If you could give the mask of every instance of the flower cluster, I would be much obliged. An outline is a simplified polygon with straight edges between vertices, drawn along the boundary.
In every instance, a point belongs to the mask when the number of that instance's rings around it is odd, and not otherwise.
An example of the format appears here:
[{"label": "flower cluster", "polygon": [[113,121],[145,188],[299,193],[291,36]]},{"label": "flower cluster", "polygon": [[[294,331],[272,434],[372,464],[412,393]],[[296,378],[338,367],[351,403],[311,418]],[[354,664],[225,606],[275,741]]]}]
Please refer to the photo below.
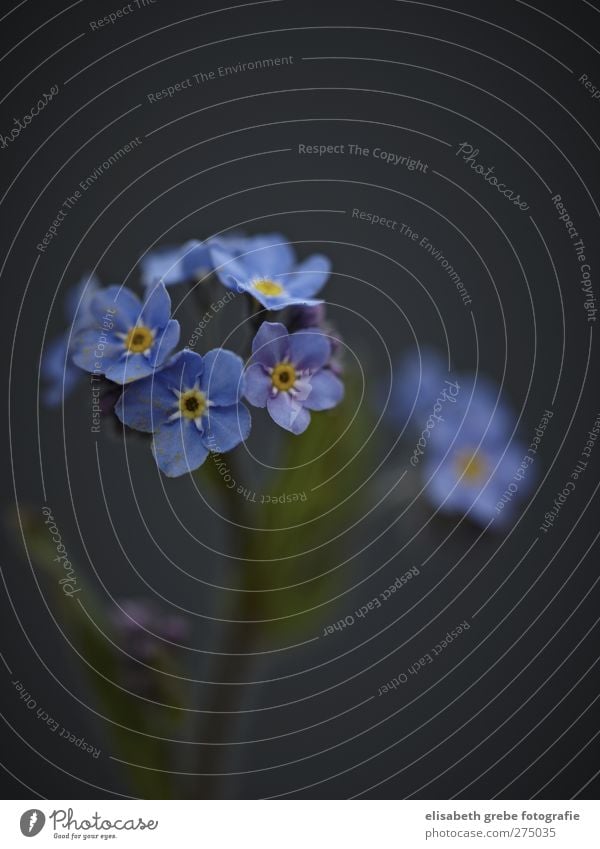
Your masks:
[{"label": "flower cluster", "polygon": [[[144,256],[140,263],[143,298],[124,286],[101,287],[95,277],[85,278],[70,296],[66,314],[71,327],[47,347],[43,362],[47,403],[58,404],[71,391],[81,370],[104,379],[122,390],[113,410],[120,421],[132,429],[152,435],[152,452],[159,468],[168,476],[180,476],[200,467],[210,452],[228,452],[248,438],[251,428],[251,416],[243,400],[256,407],[265,407],[276,424],[297,436],[310,425],[310,412],[333,408],[343,399],[340,337],[326,321],[324,302],[315,298],[327,281],[331,266],[329,259],[317,253],[298,263],[294,249],[281,233],[253,236],[238,234],[159,249]],[[187,349],[177,351],[180,335],[180,322],[172,316],[171,299],[166,287],[183,283],[205,286],[223,286],[242,295],[248,304],[248,317],[256,331],[247,363],[235,352],[218,347],[202,355]],[[264,321],[264,313],[273,313],[277,321]]]},{"label": "flower cluster", "polygon": [[[526,450],[515,437],[516,418],[509,404],[501,400],[500,388],[489,379],[480,375],[460,374],[451,380],[442,358],[430,349],[417,356],[408,355],[399,362],[395,371],[389,407],[390,417],[396,425],[403,427],[409,422],[414,425],[416,450],[413,454],[413,464],[422,470],[427,497],[440,512],[466,516],[479,525],[486,526],[491,522],[495,527],[505,527],[513,516],[517,502],[529,493],[533,482],[533,472],[529,469],[523,474],[523,460]],[[517,496],[507,504],[502,502],[502,496],[510,486]]]}]

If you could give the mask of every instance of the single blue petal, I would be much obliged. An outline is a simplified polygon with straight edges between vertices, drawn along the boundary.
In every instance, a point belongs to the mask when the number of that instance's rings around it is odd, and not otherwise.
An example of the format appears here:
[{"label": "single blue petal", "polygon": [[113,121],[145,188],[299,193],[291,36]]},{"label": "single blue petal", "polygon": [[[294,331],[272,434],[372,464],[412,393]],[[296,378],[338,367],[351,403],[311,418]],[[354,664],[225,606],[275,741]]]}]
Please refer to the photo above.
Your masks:
[{"label": "single blue petal", "polygon": [[289,350],[291,362],[297,369],[314,371],[324,366],[330,358],[331,352],[331,344],[327,336],[317,330],[308,329],[294,333],[289,336]]},{"label": "single blue petal", "polygon": [[[441,507],[452,494],[456,492],[455,485],[457,481],[457,475],[454,467],[454,463],[447,458],[440,463],[437,457],[431,452],[427,451],[425,459],[423,464],[424,476],[427,482],[426,494],[429,500],[437,507]],[[446,510],[452,510],[452,501],[446,505]],[[460,501],[461,495],[459,490],[458,498]]]},{"label": "single blue petal", "polygon": [[100,288],[100,279],[94,274],[87,274],[82,277],[80,281],[68,291],[65,300],[65,316],[68,322],[73,322],[82,329],[93,320],[90,310],[91,301],[93,297]]},{"label": "single blue petal", "polygon": [[297,435],[305,431],[310,422],[310,413],[304,408],[300,402],[296,401],[291,397],[289,392],[279,392],[276,397],[270,397],[267,402],[267,409],[273,420],[283,428]]},{"label": "single blue petal", "polygon": [[147,287],[161,282],[168,286],[182,281],[183,275],[181,265],[181,258],[182,246],[173,247],[167,246],[148,253],[140,259],[140,271],[142,286]]},{"label": "single blue petal", "polygon": [[457,381],[461,386],[460,397],[456,406],[464,411],[468,407],[464,425],[474,436],[477,432],[480,437],[486,432],[486,439],[496,439],[506,442],[506,437],[512,428],[515,420],[514,413],[508,403],[501,398],[501,391],[499,386],[485,375],[459,375]]},{"label": "single blue petal", "polygon": [[250,365],[246,370],[245,375],[245,397],[253,406],[260,407],[265,407],[271,390],[273,386],[271,379],[263,365],[259,363],[255,363]]},{"label": "single blue petal", "polygon": [[200,277],[208,273],[212,270],[212,263],[209,250],[206,244],[195,240],[190,240],[183,245],[184,253],[181,260],[183,269],[184,279],[188,279],[196,277]]},{"label": "single blue petal", "polygon": [[144,432],[154,432],[167,421],[170,415],[178,411],[178,399],[172,390],[168,386],[164,378],[164,373],[159,372],[131,384],[126,387],[115,407],[116,414],[122,423],[136,430]]},{"label": "single blue petal", "polygon": [[231,252],[221,242],[211,248],[211,259],[214,265],[214,270],[221,283],[230,289],[238,291],[244,291],[246,285],[250,285],[252,278],[256,275],[256,271],[235,252]]},{"label": "single blue petal", "polygon": [[90,308],[95,321],[100,325],[112,323],[113,327],[108,329],[126,332],[139,321],[142,309],[142,304],[139,298],[130,290],[124,287],[113,285],[99,291],[92,299]]},{"label": "single blue petal", "polygon": [[243,394],[243,360],[231,351],[219,348],[210,351],[204,355],[204,370],[201,382],[201,387],[212,404],[219,406],[224,406],[235,404]]},{"label": "single blue petal", "polygon": [[328,369],[321,369],[307,379],[311,387],[311,391],[307,398],[303,403],[305,407],[311,410],[323,410],[332,408],[339,404],[344,395],[344,384]]},{"label": "single blue petal", "polygon": [[123,355],[109,364],[105,369],[104,373],[108,379],[116,383],[124,385],[151,375],[155,368],[144,354],[134,353],[135,354]]},{"label": "single blue petal", "polygon": [[43,402],[49,406],[56,406],[72,391],[82,374],[81,370],[72,363],[68,350],[68,334],[64,334],[51,341],[46,348],[42,359],[41,368],[42,375],[47,384],[42,393]]},{"label": "single blue petal", "polygon": [[185,349],[173,358],[172,364],[165,369],[165,378],[170,381],[170,385],[180,391],[184,391],[193,388],[196,384],[200,385],[202,375],[205,367],[203,357],[195,352]]},{"label": "single blue petal", "polygon": [[263,322],[254,338],[252,345],[252,362],[260,363],[267,367],[273,367],[278,363],[284,360],[288,354],[289,350],[289,335],[287,330],[283,324],[274,322]]},{"label": "single blue petal", "polygon": [[42,375],[48,380],[54,380],[62,377],[67,358],[68,346],[68,333],[63,333],[47,344],[42,357],[41,368]]},{"label": "single blue petal", "polygon": [[174,355],[156,374],[156,379],[160,379],[168,388],[182,392],[192,388],[196,385],[200,386],[201,376],[204,369],[204,361],[202,356],[185,348]]},{"label": "single blue petal", "polygon": [[123,342],[111,333],[107,333],[99,328],[94,328],[81,331],[73,338],[71,348],[73,362],[83,370],[100,374],[105,374],[107,369],[122,356],[124,349]]},{"label": "single blue petal", "polygon": [[204,461],[209,453],[204,445],[202,435],[197,429],[193,421],[189,419],[181,418],[170,423],[164,424],[154,435],[152,443],[152,452],[159,467],[167,476],[174,477],[181,476],[198,468]]},{"label": "single blue petal", "polygon": [[69,360],[66,361],[64,372],[59,381],[47,386],[42,393],[42,398],[45,404],[50,407],[57,406],[65,399],[69,396],[83,375],[83,372]]},{"label": "single blue petal", "polygon": [[321,290],[330,275],[332,265],[330,259],[324,255],[314,254],[298,265],[284,280],[285,289],[289,295],[297,297],[311,297]]},{"label": "single blue petal", "polygon": [[247,253],[241,257],[248,262],[248,267],[253,269],[254,273],[266,278],[279,277],[291,271],[295,263],[295,252],[285,237],[277,232],[265,235],[254,237],[248,241]]},{"label": "single blue petal", "polygon": [[[449,377],[446,366],[436,350],[424,346],[415,353],[409,353],[396,363],[393,371],[389,405],[389,413],[402,427],[411,413],[415,418],[415,427],[422,427],[424,422],[431,413],[436,400],[445,387],[444,381]],[[445,407],[453,406],[453,402],[447,402]],[[382,388],[382,402],[386,399]]]},{"label": "single blue petal", "polygon": [[211,407],[203,420],[204,428],[203,440],[205,447],[211,451],[220,453],[229,451],[247,438],[251,428],[251,420],[249,411],[243,404],[238,403],[231,406],[223,407]]},{"label": "single blue petal", "polygon": [[146,254],[140,261],[142,284],[146,287],[162,283],[167,286],[187,281],[209,270],[211,266],[211,261],[208,246],[197,240],[191,240],[182,245],[165,247]]},{"label": "single blue petal", "polygon": [[148,359],[153,368],[163,364],[177,345],[180,337],[180,326],[178,321],[174,320],[170,320],[162,332],[155,337]]},{"label": "single blue petal", "polygon": [[215,261],[216,257],[213,253],[214,250],[219,249],[223,250],[233,257],[239,256],[246,252],[252,243],[253,238],[245,235],[240,231],[234,231],[224,235],[209,238],[206,242],[206,247],[208,254],[208,266],[212,271],[219,263]]},{"label": "single blue petal", "polygon": [[479,492],[472,500],[470,507],[469,518],[479,524],[484,526],[493,519],[495,521],[501,517],[496,508],[496,504],[499,497],[502,493],[495,493],[493,485],[487,487]]},{"label": "single blue petal", "polygon": [[315,306],[320,305],[323,301],[300,296],[294,296],[285,292],[278,295],[266,295],[258,290],[251,284],[237,285],[234,280],[234,284],[229,288],[234,288],[238,291],[243,291],[247,292],[258,301],[266,309],[272,311],[277,311],[288,307],[297,305],[308,306]]},{"label": "single blue petal", "polygon": [[163,283],[152,286],[147,289],[143,307],[138,323],[153,329],[161,328],[165,327],[171,316],[171,301]]}]

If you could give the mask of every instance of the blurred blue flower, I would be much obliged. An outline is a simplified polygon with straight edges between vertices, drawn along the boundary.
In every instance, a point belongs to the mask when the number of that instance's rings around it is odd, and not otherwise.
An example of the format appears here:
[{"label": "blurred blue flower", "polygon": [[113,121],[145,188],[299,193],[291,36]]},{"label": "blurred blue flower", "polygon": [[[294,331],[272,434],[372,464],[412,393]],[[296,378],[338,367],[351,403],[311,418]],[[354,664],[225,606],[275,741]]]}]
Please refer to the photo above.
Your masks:
[{"label": "blurred blue flower", "polygon": [[45,403],[50,406],[56,406],[69,395],[82,375],[81,371],[72,361],[72,342],[75,335],[94,321],[89,306],[100,285],[98,278],[93,274],[84,276],[67,294],[65,301],[65,317],[69,325],[65,332],[51,341],[46,347],[42,359],[41,367],[42,375],[46,383],[42,396]]},{"label": "blurred blue flower", "polygon": [[127,387],[114,410],[123,423],[136,430],[153,433],[152,451],[159,467],[167,476],[177,477],[201,466],[210,451],[221,453],[229,451],[247,438],[251,426],[250,413],[240,401],[244,388],[242,359],[232,352],[222,349],[215,349],[202,356],[187,349],[174,356],[164,369]]},{"label": "blurred blue flower", "polygon": [[[434,349],[421,348],[420,352],[407,354],[399,362],[394,372],[390,404],[390,419],[403,426],[409,418],[421,438],[411,460],[413,466],[420,464],[427,483],[426,494],[435,507],[446,513],[468,515],[472,521],[485,526],[493,519],[495,527],[504,527],[514,514],[515,506],[530,491],[534,478],[524,447],[512,438],[516,417],[509,404],[501,399],[501,390],[497,384],[482,374],[460,373],[450,378],[444,360]],[[501,501],[508,491],[510,496]]]},{"label": "blurred blue flower", "polygon": [[314,305],[320,303],[312,297],[318,293],[328,279],[331,267],[330,259],[320,254],[314,254],[298,265],[295,253],[283,235],[275,233],[250,238],[241,254],[238,249],[232,250],[222,243],[217,243],[210,249],[216,275],[227,288],[250,294],[268,310],[278,310],[294,304]]},{"label": "blurred blue flower", "polygon": [[132,291],[124,287],[112,286],[100,291],[93,297],[90,307],[95,325],[78,333],[73,343],[73,362],[84,370],[96,374],[102,374],[115,383],[123,384],[143,378],[165,363],[170,354],[178,343],[180,331],[179,322],[171,319],[171,302],[164,285],[160,284],[152,289],[148,289],[143,303]]},{"label": "blurred blue flower", "polygon": [[[533,481],[533,473],[528,463],[523,466],[526,449],[511,437],[515,418],[507,405],[498,403],[498,390],[488,381],[480,381],[474,386],[472,376],[469,392],[461,388],[461,396],[454,407],[444,406],[444,421],[431,430],[431,440],[424,459],[423,472],[427,480],[427,495],[432,503],[443,512],[463,515],[467,514],[472,521],[485,526],[493,519],[495,527],[503,527],[510,519],[519,500],[530,491]],[[501,498],[510,486],[514,489],[508,503],[498,507]]]},{"label": "blurred blue flower", "polygon": [[295,434],[301,434],[310,424],[310,410],[325,410],[336,406],[343,398],[344,388],[337,376],[327,367],[332,353],[331,341],[319,330],[309,329],[290,334],[284,325],[279,323],[264,322],[253,340],[251,361],[246,370],[246,384],[245,397],[256,407],[266,407],[273,420],[283,428]]}]

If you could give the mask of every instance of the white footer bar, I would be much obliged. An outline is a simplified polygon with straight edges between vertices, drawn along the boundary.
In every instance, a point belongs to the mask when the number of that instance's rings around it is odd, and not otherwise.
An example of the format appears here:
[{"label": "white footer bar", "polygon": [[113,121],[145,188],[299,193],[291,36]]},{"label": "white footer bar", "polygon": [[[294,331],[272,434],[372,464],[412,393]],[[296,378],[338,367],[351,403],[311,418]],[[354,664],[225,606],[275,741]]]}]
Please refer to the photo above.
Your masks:
[{"label": "white footer bar", "polygon": [[589,849],[600,847],[600,803],[593,801],[411,801],[334,801],[300,800],[259,801],[135,801],[124,800],[44,801],[38,799],[0,802],[0,847],[39,847],[65,844],[163,847],[177,849],[192,847],[259,849],[363,849],[377,845],[407,849],[418,847],[457,847],[497,849],[516,846]]}]

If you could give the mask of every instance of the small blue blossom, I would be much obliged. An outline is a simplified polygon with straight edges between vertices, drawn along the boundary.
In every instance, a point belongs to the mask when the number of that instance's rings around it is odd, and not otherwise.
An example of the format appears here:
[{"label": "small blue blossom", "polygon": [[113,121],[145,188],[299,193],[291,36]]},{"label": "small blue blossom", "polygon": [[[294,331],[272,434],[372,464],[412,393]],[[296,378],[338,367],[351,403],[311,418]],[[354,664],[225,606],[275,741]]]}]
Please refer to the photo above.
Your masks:
[{"label": "small blue blossom", "polygon": [[178,321],[171,319],[171,302],[165,286],[161,284],[147,291],[143,304],[129,288],[111,286],[97,293],[92,300],[90,307],[95,322],[94,326],[79,333],[73,343],[73,362],[85,371],[104,375],[113,382],[123,384],[145,377],[164,364],[179,341],[180,329]]},{"label": "small blue blossom", "polygon": [[[485,527],[493,518],[495,527],[504,527],[513,515],[517,504],[530,490],[534,477],[529,465],[521,466],[527,450],[511,437],[515,417],[506,405],[500,405],[490,383],[485,382],[462,395],[455,407],[444,406],[445,421],[431,431],[431,441],[424,458],[423,472],[427,480],[427,494],[432,503],[443,512],[468,515],[470,519]],[[517,487],[506,502],[502,504],[502,497],[515,482]]]},{"label": "small blue blossom", "polygon": [[50,406],[56,406],[69,395],[82,375],[80,369],[72,362],[73,340],[75,335],[93,322],[90,306],[91,300],[98,290],[100,284],[96,275],[86,275],[68,292],[65,302],[65,317],[69,325],[68,329],[49,343],[46,348],[42,359],[41,370],[46,383],[42,396],[45,403]]},{"label": "small blue blossom", "polygon": [[246,243],[244,252],[240,253],[239,249],[231,250],[226,245],[217,243],[211,249],[211,254],[217,276],[227,288],[250,294],[267,310],[278,310],[294,304],[314,305],[321,302],[312,297],[319,292],[329,277],[331,266],[330,260],[323,255],[315,254],[298,264],[295,253],[283,235],[275,233],[269,235],[253,237]]},{"label": "small blue blossom", "polygon": [[251,361],[246,370],[246,398],[253,406],[266,407],[273,420],[283,428],[295,434],[301,434],[310,424],[310,410],[323,410],[333,408],[342,400],[344,392],[343,384],[328,366],[332,351],[331,341],[319,330],[309,329],[290,334],[284,325],[279,323],[264,322],[253,340]]},{"label": "small blue blossom", "polygon": [[230,351],[217,348],[202,356],[187,349],[174,356],[165,368],[144,379],[127,386],[115,409],[118,419],[133,429],[153,434],[152,451],[159,467],[167,476],[176,477],[192,471],[201,466],[210,451],[221,453],[229,451],[246,439],[250,431],[251,423],[249,411],[240,401],[244,387],[242,359]]},{"label": "small blue blossom", "polygon": [[423,348],[418,352],[405,355],[395,368],[390,403],[390,419],[403,426],[408,418],[423,441],[417,456],[427,483],[426,493],[432,503],[442,512],[468,516],[473,521],[485,527],[493,518],[493,526],[503,528],[513,515],[517,504],[530,490],[534,477],[527,461],[522,465],[526,451],[512,436],[516,417],[509,404],[501,400],[500,387],[483,374],[461,373],[450,379],[444,360],[434,349]]}]

